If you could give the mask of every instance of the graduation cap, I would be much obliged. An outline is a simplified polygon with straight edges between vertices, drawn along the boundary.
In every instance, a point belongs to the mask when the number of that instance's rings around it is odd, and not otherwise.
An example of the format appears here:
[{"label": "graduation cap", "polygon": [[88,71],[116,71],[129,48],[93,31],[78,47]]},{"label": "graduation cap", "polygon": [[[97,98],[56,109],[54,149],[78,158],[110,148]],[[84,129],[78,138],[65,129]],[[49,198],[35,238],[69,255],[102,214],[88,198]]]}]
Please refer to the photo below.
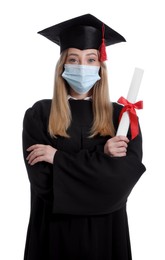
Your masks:
[{"label": "graduation cap", "polygon": [[86,15],[79,16],[47,28],[43,30],[38,32],[40,34],[44,36],[55,43],[60,46],[60,52],[66,49],[71,48],[76,48],[81,50],[88,49],[98,49],[100,52],[100,61],[106,60],[106,53],[105,46],[107,46],[121,42],[126,42],[125,38],[117,32],[91,14],[84,14]]}]

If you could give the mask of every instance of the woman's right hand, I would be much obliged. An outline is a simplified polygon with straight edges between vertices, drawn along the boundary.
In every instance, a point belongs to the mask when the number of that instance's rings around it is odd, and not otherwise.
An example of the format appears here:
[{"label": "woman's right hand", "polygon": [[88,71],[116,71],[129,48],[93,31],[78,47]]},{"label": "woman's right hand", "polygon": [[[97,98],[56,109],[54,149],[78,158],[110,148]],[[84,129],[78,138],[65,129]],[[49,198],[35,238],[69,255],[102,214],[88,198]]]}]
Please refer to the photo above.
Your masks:
[{"label": "woman's right hand", "polygon": [[114,137],[113,137],[107,140],[106,144],[104,146],[104,153],[110,156],[111,157],[121,157],[126,156],[128,144],[129,143],[129,139],[127,137],[123,136],[116,136]]},{"label": "woman's right hand", "polygon": [[57,150],[53,147],[49,145],[40,144],[36,144],[31,146],[26,150],[30,153],[29,154],[26,159],[30,165],[33,165],[39,162],[45,161],[46,162],[53,164],[54,157]]}]

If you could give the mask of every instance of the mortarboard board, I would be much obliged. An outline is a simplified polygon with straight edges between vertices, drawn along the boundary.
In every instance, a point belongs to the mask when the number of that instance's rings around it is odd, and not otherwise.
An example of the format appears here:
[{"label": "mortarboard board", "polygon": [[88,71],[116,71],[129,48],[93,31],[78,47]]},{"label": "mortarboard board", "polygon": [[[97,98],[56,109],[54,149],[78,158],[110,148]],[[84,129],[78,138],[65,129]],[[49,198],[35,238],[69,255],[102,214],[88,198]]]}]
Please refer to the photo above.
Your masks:
[{"label": "mortarboard board", "polygon": [[71,48],[77,48],[82,50],[87,49],[100,49],[101,45],[104,44],[107,46],[121,42],[125,42],[126,41],[123,36],[98,19],[94,16],[90,14],[84,14],[86,15],[79,16],[47,28],[43,30],[38,32],[40,34],[44,36],[55,43],[60,46],[60,52],[66,49]]}]

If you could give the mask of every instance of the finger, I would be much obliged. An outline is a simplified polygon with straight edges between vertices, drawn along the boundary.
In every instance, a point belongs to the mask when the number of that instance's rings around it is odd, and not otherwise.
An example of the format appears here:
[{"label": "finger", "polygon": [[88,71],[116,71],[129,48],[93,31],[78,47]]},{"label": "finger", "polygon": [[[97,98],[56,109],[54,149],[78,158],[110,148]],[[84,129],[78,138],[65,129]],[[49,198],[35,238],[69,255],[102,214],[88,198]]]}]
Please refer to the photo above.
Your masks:
[{"label": "finger", "polygon": [[33,145],[27,148],[26,150],[29,152],[35,149],[40,148],[44,146],[43,144],[36,144],[34,145]]},{"label": "finger", "polygon": [[32,160],[28,162],[31,166],[37,163],[45,160],[45,157],[43,156],[39,156],[37,157]]},{"label": "finger", "polygon": [[124,151],[120,151],[122,152],[116,152],[112,154],[111,153],[111,157],[121,157],[126,156],[126,152]]},{"label": "finger", "polygon": [[125,156],[126,155],[127,149],[126,147],[114,147],[114,148],[108,151],[110,156],[116,157]]},{"label": "finger", "polygon": [[117,148],[116,154],[118,155],[122,154],[126,154],[127,150],[126,148],[119,148],[118,150]]},{"label": "finger", "polygon": [[[40,153],[41,152],[43,152],[43,147],[42,149],[40,148],[34,148],[36,149],[33,148],[30,152],[28,156],[27,157],[27,158],[31,157],[31,156],[36,154],[36,155]],[[29,148],[29,150],[30,150],[30,149]]]},{"label": "finger", "polygon": [[127,148],[128,146],[128,144],[124,141],[120,141],[116,143],[116,147],[118,148],[122,147]]},{"label": "finger", "polygon": [[115,156],[118,157],[122,157],[126,156],[126,153],[122,152],[124,153],[119,153]]},{"label": "finger", "polygon": [[125,154],[127,150],[126,147],[121,147],[117,149],[117,153],[123,153],[124,152]]},{"label": "finger", "polygon": [[120,142],[117,142],[110,144],[107,146],[107,150],[112,153],[117,153],[119,150],[119,152],[123,151],[127,151],[126,150],[128,146],[127,143],[123,141],[118,141]]},{"label": "finger", "polygon": [[27,159],[29,163],[35,159],[36,158],[40,156],[44,156],[44,150],[42,149],[38,149],[40,148],[34,150],[27,156],[26,160]]}]

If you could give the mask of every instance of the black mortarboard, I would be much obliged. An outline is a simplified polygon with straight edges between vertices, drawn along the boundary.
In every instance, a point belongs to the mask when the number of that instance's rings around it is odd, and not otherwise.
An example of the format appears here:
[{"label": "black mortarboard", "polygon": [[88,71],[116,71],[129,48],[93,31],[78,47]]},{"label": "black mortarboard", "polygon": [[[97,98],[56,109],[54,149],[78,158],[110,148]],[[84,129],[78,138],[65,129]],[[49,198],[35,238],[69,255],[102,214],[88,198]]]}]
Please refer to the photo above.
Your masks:
[{"label": "black mortarboard", "polygon": [[117,43],[126,41],[123,36],[118,33],[98,19],[90,14],[86,14],[63,22],[47,28],[43,30],[38,32],[40,34],[44,36],[55,43],[60,46],[60,50],[61,52],[66,49],[71,48],[77,48],[82,50],[85,49],[100,49],[101,45],[105,45],[108,46]]}]

